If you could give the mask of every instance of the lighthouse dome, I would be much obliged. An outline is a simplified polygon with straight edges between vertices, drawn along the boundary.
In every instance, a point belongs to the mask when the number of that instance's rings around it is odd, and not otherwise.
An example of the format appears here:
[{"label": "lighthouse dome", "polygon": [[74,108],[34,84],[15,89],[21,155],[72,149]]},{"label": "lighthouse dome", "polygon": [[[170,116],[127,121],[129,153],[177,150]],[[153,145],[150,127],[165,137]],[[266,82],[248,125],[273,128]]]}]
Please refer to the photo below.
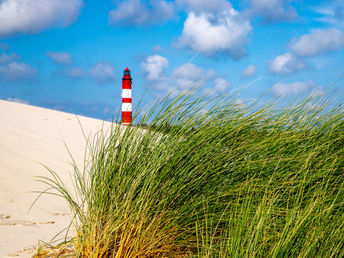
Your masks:
[{"label": "lighthouse dome", "polygon": [[124,71],[124,75],[130,75],[130,69],[129,71],[128,66]]}]

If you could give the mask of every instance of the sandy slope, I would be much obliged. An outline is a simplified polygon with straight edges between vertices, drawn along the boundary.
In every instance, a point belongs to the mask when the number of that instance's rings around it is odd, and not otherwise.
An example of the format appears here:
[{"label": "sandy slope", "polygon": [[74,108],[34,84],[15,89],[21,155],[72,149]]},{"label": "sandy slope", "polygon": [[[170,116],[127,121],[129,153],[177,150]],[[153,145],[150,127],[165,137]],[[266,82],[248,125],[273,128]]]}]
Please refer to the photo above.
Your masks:
[{"label": "sandy slope", "polygon": [[[29,256],[30,248],[37,246],[39,240],[49,241],[56,233],[64,229],[68,224],[70,218],[68,208],[63,200],[50,196],[46,196],[38,201],[28,215],[29,208],[37,195],[29,192],[43,189],[43,185],[35,181],[35,176],[48,175],[47,171],[40,163],[44,164],[56,171],[70,185],[70,175],[72,168],[70,164],[71,159],[64,145],[64,141],[78,163],[82,164],[85,147],[85,142],[76,115],[0,100],[0,257],[11,256]],[[102,128],[103,122],[92,118],[78,117],[86,134],[93,134]],[[104,125],[107,129],[111,124],[105,121]]]}]

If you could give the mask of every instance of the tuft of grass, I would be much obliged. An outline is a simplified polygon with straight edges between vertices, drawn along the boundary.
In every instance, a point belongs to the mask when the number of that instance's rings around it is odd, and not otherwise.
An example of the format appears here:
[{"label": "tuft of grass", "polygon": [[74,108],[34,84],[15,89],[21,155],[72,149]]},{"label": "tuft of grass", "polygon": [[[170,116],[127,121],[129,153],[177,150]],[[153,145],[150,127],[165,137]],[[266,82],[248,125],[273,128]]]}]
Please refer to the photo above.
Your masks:
[{"label": "tuft of grass", "polygon": [[140,118],[136,118],[135,127],[124,127],[114,124],[109,132],[100,132],[92,139],[87,139],[88,153],[83,169],[74,165],[74,175],[75,189],[68,190],[55,171],[51,171],[52,178],[40,179],[67,201],[74,217],[71,227],[74,231],[72,255],[79,257],[243,257],[263,256],[338,257],[344,256],[344,153],[344,130],[343,109],[325,106],[327,100],[310,98],[296,102],[282,109],[276,104],[241,106],[236,105],[233,96],[222,97],[210,99],[196,94],[183,94],[174,98],[167,98],[152,105]]}]

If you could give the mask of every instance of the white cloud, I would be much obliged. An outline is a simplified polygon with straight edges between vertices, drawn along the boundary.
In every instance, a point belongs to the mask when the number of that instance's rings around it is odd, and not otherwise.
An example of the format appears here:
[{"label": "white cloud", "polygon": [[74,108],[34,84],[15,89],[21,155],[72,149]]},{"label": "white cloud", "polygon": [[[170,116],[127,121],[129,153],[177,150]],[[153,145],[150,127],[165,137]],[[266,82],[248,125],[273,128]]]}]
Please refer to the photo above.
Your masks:
[{"label": "white cloud", "polygon": [[141,68],[145,74],[146,75],[146,79],[150,81],[157,80],[161,79],[163,73],[165,69],[168,65],[168,61],[165,57],[158,55],[152,55],[154,56],[149,56],[145,61],[141,63]]},{"label": "white cloud", "polygon": [[37,70],[33,69],[29,64],[27,64],[20,62],[11,62],[6,64],[0,65],[0,79],[9,80],[7,81],[26,80],[31,79],[37,74]]},{"label": "white cloud", "polygon": [[51,59],[54,63],[66,65],[70,64],[72,60],[71,54],[67,52],[54,52],[48,51],[47,54]]},{"label": "white cloud", "polygon": [[228,88],[230,87],[230,83],[226,80],[222,78],[216,78],[214,82],[214,87],[205,91],[205,93],[210,95],[213,96],[220,94],[221,94],[225,93]]},{"label": "white cloud", "polygon": [[213,70],[206,70],[195,65],[191,63],[189,64],[185,64],[177,68],[173,71],[173,77],[176,82],[176,87],[183,90],[190,89],[196,87],[200,87],[204,85],[209,79],[215,76],[215,71]]},{"label": "white cloud", "polygon": [[276,83],[272,88],[272,93],[277,96],[280,97],[285,97],[293,95],[297,95],[305,92],[308,91],[316,89],[321,89],[321,87],[316,85],[312,80],[305,82],[296,81],[298,82],[288,83]]},{"label": "white cloud", "polygon": [[18,103],[23,104],[30,104],[30,102],[28,101],[23,100],[19,98],[7,98],[7,101]]},{"label": "white cloud", "polygon": [[20,59],[19,58],[19,56],[15,53],[14,54],[13,52],[9,55],[5,53],[2,53],[0,56],[0,64],[4,64],[12,61]]},{"label": "white cloud", "polygon": [[275,57],[274,59],[270,61],[270,71],[276,74],[287,75],[291,74],[306,68],[307,66],[305,63],[304,59],[308,57],[313,57],[317,55],[331,51],[339,50],[344,48],[344,32],[340,30],[332,28],[333,29],[320,29],[312,30],[311,32],[300,37],[292,40],[289,44],[291,51]]},{"label": "white cloud", "polygon": [[108,62],[100,62],[102,63],[98,63],[94,66],[89,69],[89,74],[94,81],[101,84],[105,83],[109,83],[115,81],[116,77],[114,73],[114,67]]},{"label": "white cloud", "polygon": [[313,8],[314,12],[321,16],[314,19],[318,20],[318,21],[330,24],[336,27],[344,27],[344,10],[343,1],[341,0],[334,0],[330,2],[328,1],[327,1],[318,5]]},{"label": "white cloud", "polygon": [[298,16],[296,11],[295,8],[291,7],[290,4],[291,0],[250,0],[250,4],[251,4],[249,11],[250,15],[258,15],[262,17],[264,21],[265,22],[269,23],[273,22],[290,21],[294,19]]},{"label": "white cloud", "polygon": [[226,0],[211,0],[213,1],[205,0],[176,0],[176,4],[181,7],[186,8],[186,10],[194,12],[199,14],[200,13],[206,12],[210,13],[215,14],[222,12],[224,10],[233,8],[230,2]]},{"label": "white cloud", "polygon": [[181,47],[186,47],[198,52],[198,51],[210,56],[218,54],[223,54],[229,56],[234,59],[239,59],[246,54],[243,46],[246,41],[246,38],[252,29],[249,21],[240,16],[238,12],[229,5],[227,8],[223,9],[217,13],[213,13],[206,11],[198,13],[193,11],[189,12],[186,20],[184,24],[182,35],[179,39],[178,44]]},{"label": "white cloud", "polygon": [[[162,72],[152,78],[157,78],[159,79],[149,80],[148,76],[146,79],[149,83],[150,88],[157,91],[158,95],[165,94],[172,91],[174,96],[180,93],[185,90],[189,90],[196,87],[202,87],[215,77],[216,74],[214,70],[206,70],[202,68],[190,63],[191,64],[185,64],[174,69],[172,73],[168,77]],[[215,83],[216,90],[220,91],[223,90],[223,87],[227,87],[229,85],[225,83],[219,78]]]},{"label": "white cloud", "polygon": [[336,29],[317,29],[313,30],[308,34],[303,35],[297,39],[293,40],[291,43],[291,48],[294,53],[299,56],[304,57],[309,57],[313,56],[330,51],[338,50],[344,47],[344,32],[340,30]]},{"label": "white cloud", "polygon": [[222,78],[216,78],[215,81],[215,85],[214,90],[217,92],[222,93],[226,91],[230,86],[230,83],[224,79]]},{"label": "white cloud", "polygon": [[85,73],[83,69],[77,67],[73,67],[71,68],[70,68],[63,70],[63,73],[69,77],[74,78],[81,78],[85,76]]},{"label": "white cloud", "polygon": [[149,84],[149,86],[150,88],[159,92],[164,92],[164,93],[168,92],[174,88],[175,88],[171,80],[167,78],[163,78],[160,80],[156,81],[152,84]]},{"label": "white cloud", "polygon": [[65,27],[73,23],[78,17],[83,4],[83,0],[9,0],[2,0],[0,3],[0,36],[5,35],[10,35],[16,33],[35,33],[54,27]]},{"label": "white cloud", "polygon": [[200,80],[205,80],[210,78],[214,76],[215,75],[215,71],[211,69],[212,70],[206,70],[191,63],[187,64],[185,64],[181,66],[180,66],[173,71],[174,76],[178,78],[183,78],[193,80],[195,81]]},{"label": "white cloud", "polygon": [[257,71],[257,67],[253,65],[248,65],[246,69],[242,72],[242,76],[245,77],[250,77],[256,75]]},{"label": "white cloud", "polygon": [[169,20],[174,16],[175,12],[174,4],[170,2],[162,0],[152,0],[148,1],[134,0],[119,1],[116,9],[109,12],[109,21],[111,25],[118,24],[129,26],[134,26],[149,25]]},{"label": "white cloud", "polygon": [[304,69],[306,66],[304,62],[296,57],[292,54],[287,52],[287,53],[278,56],[274,59],[270,61],[270,68],[269,66],[270,71],[276,74],[287,75],[291,74],[300,70]]}]

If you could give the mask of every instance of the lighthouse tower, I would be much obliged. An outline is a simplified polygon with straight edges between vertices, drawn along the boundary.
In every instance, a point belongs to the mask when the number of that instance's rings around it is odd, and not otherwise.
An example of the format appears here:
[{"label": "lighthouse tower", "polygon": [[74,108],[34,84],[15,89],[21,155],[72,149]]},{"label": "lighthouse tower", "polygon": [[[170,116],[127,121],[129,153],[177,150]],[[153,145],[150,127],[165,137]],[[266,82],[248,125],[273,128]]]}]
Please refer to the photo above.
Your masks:
[{"label": "lighthouse tower", "polygon": [[122,125],[130,125],[132,122],[132,88],[131,90],[132,81],[130,73],[130,71],[127,67],[124,71],[124,74],[122,80]]}]

